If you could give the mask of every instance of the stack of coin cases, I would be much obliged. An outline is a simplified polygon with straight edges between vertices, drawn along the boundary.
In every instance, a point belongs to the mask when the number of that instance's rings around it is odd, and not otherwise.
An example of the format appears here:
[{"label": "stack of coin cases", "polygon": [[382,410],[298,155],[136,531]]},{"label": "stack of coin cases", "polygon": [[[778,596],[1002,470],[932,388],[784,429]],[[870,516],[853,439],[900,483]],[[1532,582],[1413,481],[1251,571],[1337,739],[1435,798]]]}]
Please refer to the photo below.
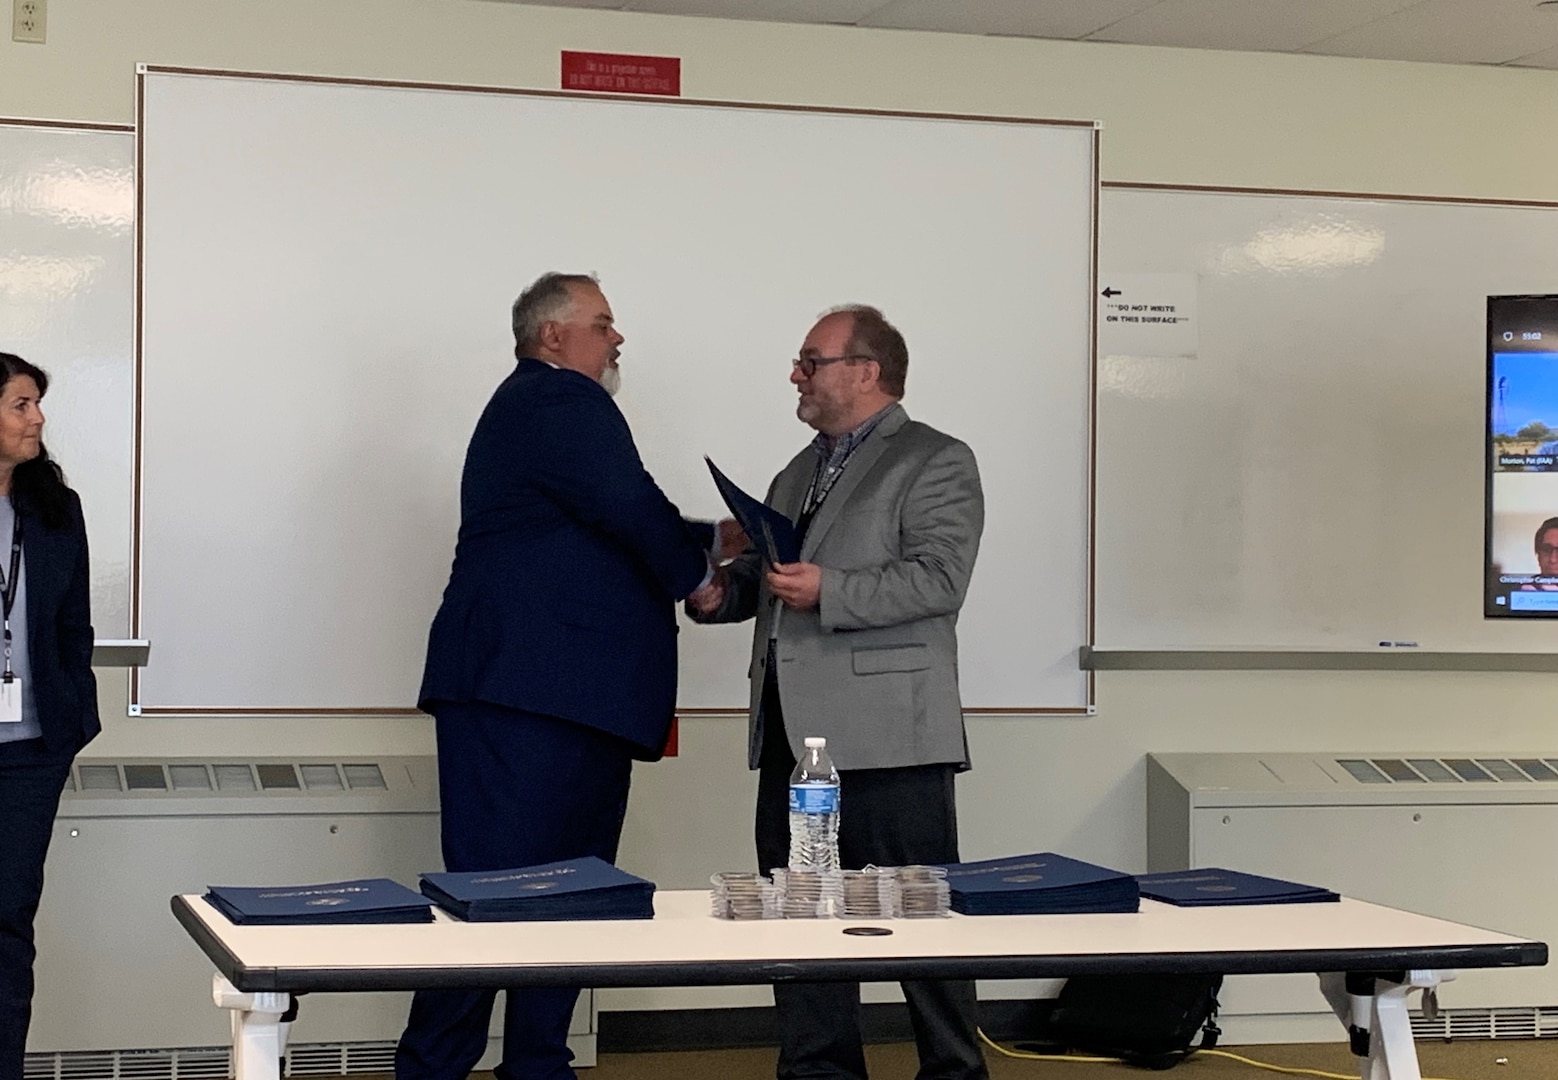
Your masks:
[{"label": "stack of coin cases", "polygon": [[948,915],[950,910],[950,891],[945,868],[937,866],[911,865],[897,868],[896,873],[900,907],[898,914],[905,918],[939,917]]},{"label": "stack of coin cases", "polygon": [[766,876],[752,872],[720,872],[711,876],[712,889],[711,896],[713,915],[718,918],[734,920],[750,920],[780,918],[780,893]]},{"label": "stack of coin cases", "polygon": [[843,918],[897,918],[900,912],[899,885],[896,868],[868,866],[861,870],[846,870],[841,872],[841,902],[835,913]]},{"label": "stack of coin cases", "polygon": [[838,905],[840,889],[840,872],[801,867],[774,869],[774,886],[780,897],[780,917],[793,919],[830,918]]}]

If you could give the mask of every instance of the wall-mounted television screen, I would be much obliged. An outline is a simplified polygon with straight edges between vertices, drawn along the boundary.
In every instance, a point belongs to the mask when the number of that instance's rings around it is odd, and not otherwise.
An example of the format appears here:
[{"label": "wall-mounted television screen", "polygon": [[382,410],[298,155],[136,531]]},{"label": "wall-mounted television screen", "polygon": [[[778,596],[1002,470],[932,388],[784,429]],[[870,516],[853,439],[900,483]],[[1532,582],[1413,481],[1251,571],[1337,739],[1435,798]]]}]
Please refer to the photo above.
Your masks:
[{"label": "wall-mounted television screen", "polygon": [[1485,570],[1485,613],[1486,617],[1558,618],[1558,295],[1489,296],[1487,311],[1487,456]]}]

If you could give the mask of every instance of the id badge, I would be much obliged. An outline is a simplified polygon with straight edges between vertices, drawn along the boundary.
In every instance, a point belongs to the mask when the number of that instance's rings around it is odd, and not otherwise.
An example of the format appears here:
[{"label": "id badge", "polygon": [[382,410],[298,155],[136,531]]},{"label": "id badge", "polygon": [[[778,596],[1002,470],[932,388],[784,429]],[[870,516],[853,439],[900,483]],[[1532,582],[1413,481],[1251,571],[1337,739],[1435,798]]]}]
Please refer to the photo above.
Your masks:
[{"label": "id badge", "polygon": [[0,723],[19,723],[22,719],[22,683],[20,677],[13,673],[9,678],[0,678]]}]

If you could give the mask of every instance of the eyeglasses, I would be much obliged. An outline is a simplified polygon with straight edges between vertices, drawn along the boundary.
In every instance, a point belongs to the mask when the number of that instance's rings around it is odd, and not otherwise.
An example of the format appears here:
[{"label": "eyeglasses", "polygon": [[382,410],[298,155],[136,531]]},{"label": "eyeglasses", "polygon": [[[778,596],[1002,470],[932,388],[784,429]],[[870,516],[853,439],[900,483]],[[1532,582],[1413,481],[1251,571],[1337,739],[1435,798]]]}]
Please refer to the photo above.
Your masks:
[{"label": "eyeglasses", "polygon": [[1535,549],[1537,554],[1541,557],[1547,558],[1558,554],[1558,546],[1543,543],[1536,545]]},{"label": "eyeglasses", "polygon": [[800,371],[803,376],[808,378],[812,377],[818,367],[843,361],[874,360],[874,357],[858,354],[847,354],[833,357],[809,356],[802,356],[791,360],[792,368]]}]

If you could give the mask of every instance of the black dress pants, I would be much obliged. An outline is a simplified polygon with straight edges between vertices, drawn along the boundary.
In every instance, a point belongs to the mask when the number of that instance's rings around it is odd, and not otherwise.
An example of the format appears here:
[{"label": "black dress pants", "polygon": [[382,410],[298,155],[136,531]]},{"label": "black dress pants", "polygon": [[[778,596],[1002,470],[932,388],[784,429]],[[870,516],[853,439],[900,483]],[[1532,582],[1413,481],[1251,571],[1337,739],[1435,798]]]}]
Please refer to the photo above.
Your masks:
[{"label": "black dress pants", "polygon": [[74,754],[46,750],[42,738],[0,743],[0,1080],[21,1080],[34,986],[34,921],[43,889],[44,866],[59,802]]},{"label": "black dress pants", "polygon": [[[959,862],[954,793],[955,765],[939,764],[904,768],[841,771],[839,843],[842,868]],[[780,1041],[778,1079],[865,1080],[867,1074],[860,1027],[860,999],[858,983],[781,983],[774,986]],[[988,1075],[977,1036],[975,986],[971,980],[902,981],[920,1059],[919,1080],[985,1080]],[[796,761],[787,741],[777,689],[771,677],[765,684],[762,703],[763,736],[755,826],[759,868],[766,873],[788,861],[788,782]]]}]

